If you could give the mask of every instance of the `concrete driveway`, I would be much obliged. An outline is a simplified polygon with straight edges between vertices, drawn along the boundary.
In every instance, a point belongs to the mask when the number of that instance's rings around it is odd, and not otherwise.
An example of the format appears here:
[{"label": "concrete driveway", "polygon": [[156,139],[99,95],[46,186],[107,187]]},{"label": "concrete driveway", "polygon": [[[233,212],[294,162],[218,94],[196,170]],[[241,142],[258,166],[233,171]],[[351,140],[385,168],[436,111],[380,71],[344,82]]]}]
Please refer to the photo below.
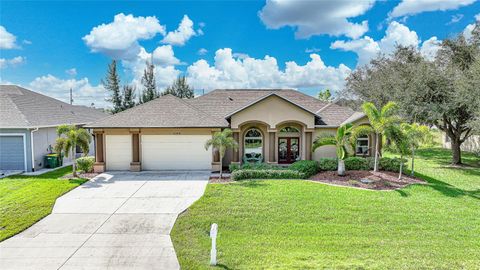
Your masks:
[{"label": "concrete driveway", "polygon": [[201,172],[142,172],[138,173],[122,172],[104,173],[57,199],[52,213],[22,233],[0,243],[0,269],[7,269],[179,269],[179,264],[169,234],[178,215],[203,195],[210,173]]}]

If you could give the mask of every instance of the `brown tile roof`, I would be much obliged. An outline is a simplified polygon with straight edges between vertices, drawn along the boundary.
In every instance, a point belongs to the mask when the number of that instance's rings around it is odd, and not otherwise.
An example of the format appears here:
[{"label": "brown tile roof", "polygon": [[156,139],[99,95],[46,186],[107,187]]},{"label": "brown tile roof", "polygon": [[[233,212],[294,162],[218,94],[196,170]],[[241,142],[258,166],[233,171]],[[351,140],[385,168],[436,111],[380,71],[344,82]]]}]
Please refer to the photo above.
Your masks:
[{"label": "brown tile roof", "polygon": [[289,89],[218,89],[201,96],[191,99],[180,99],[170,95],[159,98],[155,100],[111,116],[96,122],[89,125],[89,127],[192,127],[228,127],[229,123],[226,119],[227,116],[259,100],[272,94],[275,94],[296,104],[318,116],[317,122],[321,125],[339,125],[355,112],[351,109],[322,101],[298,91]]},{"label": "brown tile roof", "polygon": [[108,115],[99,110],[82,106],[74,106],[55,99],[15,85],[0,85],[0,128],[26,128],[52,126],[56,126],[62,124],[86,124],[107,116]]}]

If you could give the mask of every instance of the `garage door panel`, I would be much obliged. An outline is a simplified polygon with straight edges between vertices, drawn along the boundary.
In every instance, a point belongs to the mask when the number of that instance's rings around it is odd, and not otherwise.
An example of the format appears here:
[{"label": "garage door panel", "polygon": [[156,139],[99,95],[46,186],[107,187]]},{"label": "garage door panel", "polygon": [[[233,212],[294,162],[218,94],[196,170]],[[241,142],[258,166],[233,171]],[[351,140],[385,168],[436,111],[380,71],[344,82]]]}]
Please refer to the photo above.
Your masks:
[{"label": "garage door panel", "polygon": [[129,170],[132,159],[132,135],[106,135],[106,170]]},{"label": "garage door panel", "polygon": [[141,140],[142,146],[142,170],[209,170],[211,167],[211,152],[204,149],[204,144],[212,135],[143,135]]},{"label": "garage door panel", "polygon": [[25,157],[24,140],[23,136],[0,136],[0,170],[25,170]]}]

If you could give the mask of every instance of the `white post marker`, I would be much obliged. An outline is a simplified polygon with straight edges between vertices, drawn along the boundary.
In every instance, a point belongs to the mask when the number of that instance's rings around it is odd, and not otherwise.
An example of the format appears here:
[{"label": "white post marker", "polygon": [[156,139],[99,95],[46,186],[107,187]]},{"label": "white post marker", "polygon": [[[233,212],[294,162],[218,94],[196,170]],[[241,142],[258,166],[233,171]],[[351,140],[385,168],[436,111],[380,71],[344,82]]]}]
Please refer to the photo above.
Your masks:
[{"label": "white post marker", "polygon": [[211,257],[210,264],[214,266],[217,264],[216,255],[217,255],[216,244],[216,240],[218,228],[218,225],[215,223],[213,223],[211,227],[210,234],[211,239],[212,238]]}]

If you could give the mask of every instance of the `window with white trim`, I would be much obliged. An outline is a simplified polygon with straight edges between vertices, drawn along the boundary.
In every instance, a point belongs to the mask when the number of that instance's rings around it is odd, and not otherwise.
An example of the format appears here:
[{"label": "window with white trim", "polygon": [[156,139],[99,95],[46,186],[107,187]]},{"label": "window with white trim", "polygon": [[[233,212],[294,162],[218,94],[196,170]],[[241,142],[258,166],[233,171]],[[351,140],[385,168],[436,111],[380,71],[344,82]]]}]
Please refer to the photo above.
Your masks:
[{"label": "window with white trim", "polygon": [[261,132],[257,129],[255,128],[251,128],[245,133],[244,142],[244,148],[245,154],[262,154],[263,150],[263,140]]},{"label": "window with white trim", "polygon": [[368,155],[369,153],[369,138],[367,135],[363,135],[363,136],[358,137],[356,143],[356,154],[359,155]]}]

